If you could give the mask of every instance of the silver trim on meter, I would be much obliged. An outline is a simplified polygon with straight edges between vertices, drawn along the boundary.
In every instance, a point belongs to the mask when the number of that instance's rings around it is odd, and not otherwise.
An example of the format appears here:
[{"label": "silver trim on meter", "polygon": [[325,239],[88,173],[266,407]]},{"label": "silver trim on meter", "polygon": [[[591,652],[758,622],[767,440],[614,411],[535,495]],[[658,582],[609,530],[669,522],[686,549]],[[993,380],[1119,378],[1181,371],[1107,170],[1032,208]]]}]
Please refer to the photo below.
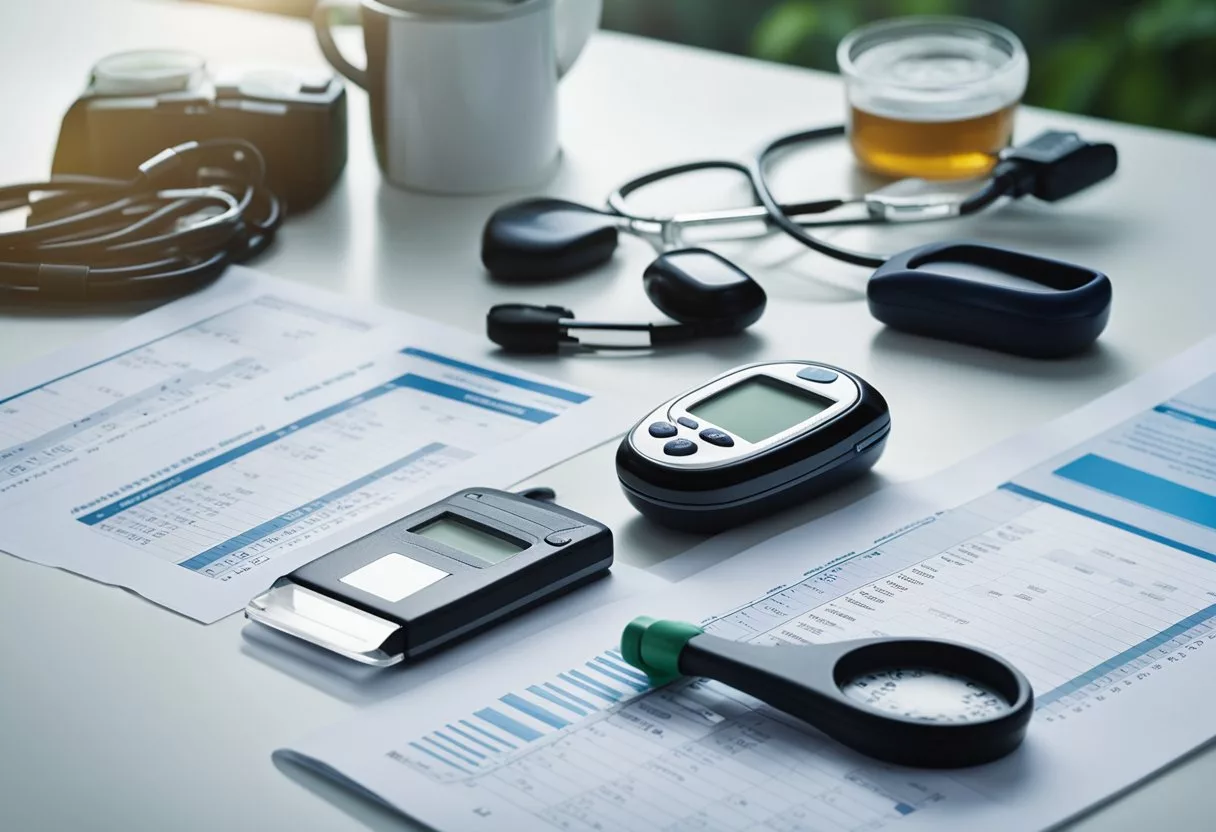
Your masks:
[{"label": "silver trim on meter", "polygon": [[[662,464],[691,470],[711,468],[756,456],[835,419],[857,404],[861,396],[859,386],[846,373],[812,362],[789,361],[755,364],[733,370],[701,386],[686,392],[652,411],[629,435],[629,443],[643,456]],[[756,376],[768,376],[836,402],[829,408],[797,424],[758,443],[749,442],[731,431],[691,414],[689,408],[730,387]],[[698,452],[686,456],[667,455],[662,448],[666,443],[679,437],[697,442]],[[733,447],[720,447],[700,438],[699,433],[707,428],[716,428],[730,435],[734,441]],[[814,382],[799,378],[797,374],[809,367],[821,367],[837,374],[832,382]],[[664,421],[676,426],[678,432],[675,437],[657,438],[649,435],[649,425],[656,421]],[[696,429],[686,428],[677,422],[680,417],[687,417],[700,423]]]}]

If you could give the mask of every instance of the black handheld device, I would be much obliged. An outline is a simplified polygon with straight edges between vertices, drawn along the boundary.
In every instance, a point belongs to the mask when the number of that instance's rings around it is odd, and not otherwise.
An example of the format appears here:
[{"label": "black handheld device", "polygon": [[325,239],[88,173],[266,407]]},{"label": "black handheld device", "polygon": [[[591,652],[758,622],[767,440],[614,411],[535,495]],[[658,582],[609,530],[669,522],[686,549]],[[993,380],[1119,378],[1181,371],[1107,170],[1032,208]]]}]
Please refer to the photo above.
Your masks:
[{"label": "black handheld device", "polygon": [[612,533],[606,526],[574,511],[527,496],[492,489],[472,488],[461,491],[344,546],[288,574],[248,604],[245,615],[251,619],[364,664],[383,666],[414,660],[606,572],[613,561]]},{"label": "black handheld device", "polygon": [[837,485],[870,469],[882,453],[890,430],[890,413],[881,393],[859,377],[838,367],[804,361],[783,361],[748,365],[731,370],[660,405],[640,420],[624,437],[616,456],[617,476],[628,500],[644,515],[668,527],[697,532],[716,532],[779,510]]},{"label": "black handheld device", "polygon": [[[1113,293],[1111,281],[1105,274],[1087,267],[978,242],[931,243],[893,256],[875,271],[867,285],[868,306],[873,317],[893,328],[938,339],[954,341],[1033,358],[1062,358],[1084,351],[1098,338],[1109,320]],[[1001,277],[1018,281],[1008,286],[998,282]]]},{"label": "black handheld device", "polygon": [[253,144],[265,159],[267,185],[294,212],[312,207],[329,192],[344,168],[348,154],[345,88],[331,71],[282,71],[211,72],[199,55],[171,50],[142,50],[111,55],[94,66],[85,90],[64,116],[52,166],[53,175],[80,174],[109,178],[127,178],[142,163],[162,150],[187,142],[214,139],[243,139]]}]

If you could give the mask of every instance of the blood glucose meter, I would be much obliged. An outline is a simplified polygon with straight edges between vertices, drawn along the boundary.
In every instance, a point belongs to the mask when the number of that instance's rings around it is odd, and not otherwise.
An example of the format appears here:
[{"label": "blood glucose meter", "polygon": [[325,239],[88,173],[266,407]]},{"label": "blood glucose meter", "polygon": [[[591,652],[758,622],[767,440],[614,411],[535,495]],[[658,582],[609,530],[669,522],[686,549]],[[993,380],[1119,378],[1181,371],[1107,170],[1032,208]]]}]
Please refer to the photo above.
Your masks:
[{"label": "blood glucose meter", "polygon": [[755,519],[835,486],[870,469],[881,454],[890,429],[889,409],[881,394],[861,378],[840,368],[806,361],[787,361],[747,365],[727,372],[658,406],[626,433],[616,455],[617,476],[627,498],[641,513],[665,526],[688,531],[715,532]]},{"label": "blood glucose meter", "polygon": [[[612,531],[588,517],[529,496],[482,488],[466,489],[331,552],[285,576],[247,605],[246,617],[366,665],[385,666],[420,657],[521,610],[551,598],[607,571],[613,561]],[[545,488],[532,491],[552,496]]]}]

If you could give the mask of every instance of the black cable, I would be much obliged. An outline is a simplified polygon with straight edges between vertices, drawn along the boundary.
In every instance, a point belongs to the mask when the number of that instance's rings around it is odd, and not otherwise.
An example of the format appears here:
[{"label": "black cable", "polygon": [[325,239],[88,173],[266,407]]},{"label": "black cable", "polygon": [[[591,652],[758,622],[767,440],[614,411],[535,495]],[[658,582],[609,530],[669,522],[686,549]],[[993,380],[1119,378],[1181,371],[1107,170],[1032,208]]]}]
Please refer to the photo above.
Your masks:
[{"label": "black cable", "polygon": [[26,228],[0,234],[0,305],[99,302],[170,297],[196,290],[218,277],[229,263],[245,261],[267,249],[284,217],[279,199],[265,187],[265,161],[255,145],[237,138],[184,143],[161,153],[141,165],[136,175],[128,180],[70,175],[0,188],[0,212],[28,208],[30,212]]},{"label": "black cable", "polygon": [[[1117,169],[1117,153],[1110,143],[1093,143],[1082,140],[1077,134],[1063,131],[1046,131],[1028,142],[1008,149],[1002,153],[985,185],[960,203],[958,209],[959,216],[978,213],[1004,198],[1015,200],[1028,195],[1047,202],[1054,202],[1079,192],[1109,177]],[[855,251],[836,246],[811,235],[774,198],[767,180],[765,164],[774,153],[788,146],[844,134],[845,128],[840,125],[809,130],[780,137],[761,148],[748,168],[756,200],[770,213],[770,222],[809,248],[833,258],[856,265],[875,268],[885,264],[887,256]]]},{"label": "black cable", "polygon": [[1008,196],[1014,184],[1013,177],[998,169],[980,190],[968,196],[964,201],[959,204],[958,211],[960,217],[976,213],[988,207],[1004,196]]},{"label": "black cable", "polygon": [[842,124],[785,135],[767,144],[757,153],[748,168],[755,198],[769,213],[771,222],[787,234],[813,250],[838,260],[860,266],[876,268],[886,262],[887,256],[869,254],[836,246],[814,237],[788,215],[774,197],[769,186],[764,168],[766,161],[777,151],[791,145],[843,135],[846,129]]},{"label": "black cable", "polygon": [[[652,171],[636,178],[619,187],[617,193],[622,200],[642,188],[665,179],[677,177],[688,173],[714,169],[734,171],[748,177],[751,175],[747,165],[735,160],[724,159],[720,160],[705,160],[683,163]],[[836,198],[831,198],[806,202],[785,204],[780,207],[786,215],[793,216],[828,212],[844,205],[846,201]],[[767,223],[769,217],[759,218]]]},{"label": "black cable", "polygon": [[[980,212],[1003,198],[1016,199],[1029,194],[1045,201],[1055,201],[1082,190],[1111,175],[1117,166],[1117,155],[1111,145],[1084,142],[1074,133],[1047,131],[1026,144],[1014,147],[1002,153],[988,181],[980,189],[959,203],[957,213],[962,216]],[[807,229],[818,226],[864,224],[883,221],[873,218],[819,221],[794,218],[830,211],[845,204],[846,200],[830,199],[783,205],[776,200],[768,181],[766,165],[778,151],[791,146],[845,135],[845,125],[831,125],[784,135],[763,146],[748,164],[728,159],[706,160],[674,165],[639,176],[619,188],[609,199],[609,204],[631,219],[663,221],[659,218],[636,217],[618,208],[615,203],[641,188],[667,178],[704,170],[719,169],[741,172],[748,177],[756,201],[768,214],[758,220],[776,227],[807,247],[831,258],[862,267],[878,268],[890,258],[886,255],[858,251],[838,246],[812,235]]]}]

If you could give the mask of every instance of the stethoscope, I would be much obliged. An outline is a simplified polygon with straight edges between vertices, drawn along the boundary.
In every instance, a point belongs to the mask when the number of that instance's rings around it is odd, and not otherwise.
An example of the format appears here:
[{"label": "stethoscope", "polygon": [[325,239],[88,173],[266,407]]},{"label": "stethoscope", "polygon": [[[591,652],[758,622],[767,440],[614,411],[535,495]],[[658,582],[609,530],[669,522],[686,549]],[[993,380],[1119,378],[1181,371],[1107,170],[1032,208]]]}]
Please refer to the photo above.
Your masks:
[{"label": "stethoscope", "polygon": [[30,219],[25,229],[0,233],[0,306],[57,303],[71,304],[167,298],[196,290],[218,277],[230,262],[241,262],[263,251],[271,242],[284,216],[278,199],[264,186],[265,162],[256,146],[239,138],[184,142],[145,161],[130,180],[71,175],[0,188],[0,212],[30,207]]},{"label": "stethoscope", "polygon": [[872,638],[823,644],[766,646],[737,642],[711,635],[691,623],[638,617],[623,630],[620,653],[627,662],[646,673],[655,687],[688,676],[715,680],[747,694],[810,725],[849,748],[887,762],[915,767],[956,768],[991,762],[1013,751],[1022,742],[1033,714],[1033,690],[1024,675],[1000,656],[971,646],[928,638]]},{"label": "stethoscope", "polygon": [[[999,202],[1031,196],[1049,203],[1065,198],[1109,177],[1118,165],[1114,146],[1084,141],[1074,133],[1049,131],[1002,154],[990,177],[974,193],[961,197],[915,193],[904,181],[861,197],[780,204],[773,194],[768,173],[771,160],[789,147],[843,135],[843,125],[794,132],[767,142],[750,160],[704,160],[672,166],[641,175],[609,193],[604,210],[553,198],[528,199],[498,208],[484,225],[481,260],[494,278],[508,282],[539,282],[569,277],[610,260],[623,232],[647,240],[660,252],[643,277],[648,296],[675,324],[629,324],[579,321],[566,307],[508,303],[491,308],[486,324],[491,339],[510,352],[553,352],[566,347],[585,349],[650,347],[739,332],[759,318],[767,298],[747,273],[719,257],[733,270],[728,287],[747,297],[752,305],[737,308],[737,316],[722,318],[722,272],[716,265],[712,281],[701,281],[694,272],[672,282],[670,259],[706,249],[681,247],[685,230],[760,221],[821,254],[849,264],[876,269],[866,287],[871,312],[888,326],[1024,355],[1051,357],[1073,354],[1091,344],[1105,325],[1111,298],[1109,279],[1092,269],[980,243],[938,243],[887,256],[840,247],[810,232],[816,226],[937,220],[975,214]],[[646,215],[631,210],[627,197],[646,186],[688,173],[717,169],[745,174],[756,205],[743,208],[668,215]],[[958,265],[1011,275],[1039,286],[1035,288],[1011,288],[1008,282],[981,282],[956,275]],[[608,343],[588,340],[589,330],[643,332],[642,343]],[[839,208],[864,204],[865,216],[842,219],[827,216]],[[713,312],[708,320],[697,316],[703,307]]]}]

